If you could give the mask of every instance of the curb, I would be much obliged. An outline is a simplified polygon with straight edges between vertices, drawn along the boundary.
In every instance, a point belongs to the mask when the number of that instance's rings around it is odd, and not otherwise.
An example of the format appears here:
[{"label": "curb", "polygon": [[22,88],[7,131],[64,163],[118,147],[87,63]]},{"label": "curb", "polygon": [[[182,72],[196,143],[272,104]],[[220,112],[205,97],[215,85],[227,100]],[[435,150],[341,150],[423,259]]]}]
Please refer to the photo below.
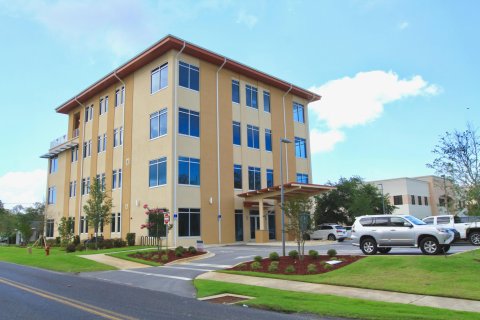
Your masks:
[{"label": "curb", "polygon": [[178,259],[168,263],[164,264],[164,266],[166,266],[184,263],[192,261],[200,260],[208,258],[215,256],[215,254],[211,252],[207,251],[205,252],[207,253],[197,256],[189,257],[181,259]]}]

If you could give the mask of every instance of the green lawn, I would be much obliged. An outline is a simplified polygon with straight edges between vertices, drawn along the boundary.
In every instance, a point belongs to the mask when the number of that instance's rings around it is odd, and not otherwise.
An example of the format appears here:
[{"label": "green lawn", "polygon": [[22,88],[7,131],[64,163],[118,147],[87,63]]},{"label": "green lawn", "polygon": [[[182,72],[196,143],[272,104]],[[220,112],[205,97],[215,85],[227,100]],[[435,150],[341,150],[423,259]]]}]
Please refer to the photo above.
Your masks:
[{"label": "green lawn", "polygon": [[[131,257],[127,256],[129,255],[136,252],[137,251],[128,251],[126,252],[114,253],[108,254],[106,255],[110,256],[126,260],[140,263],[152,266],[159,266],[163,265],[161,263],[157,263],[153,261],[144,260]],[[157,251],[157,249],[152,249],[154,250],[145,250],[148,251]]]},{"label": "green lawn", "polygon": [[248,272],[225,271],[239,274],[282,279],[356,287],[421,294],[480,300],[479,282],[480,278],[480,249],[450,256],[376,256],[368,257],[343,268],[323,274],[302,276],[292,275],[278,275],[262,273]]},{"label": "green lawn", "polygon": [[0,247],[0,261],[8,262],[57,271],[66,272],[87,272],[94,271],[115,270],[115,268],[110,266],[86,259],[78,257],[76,253],[67,253],[57,248],[51,248],[49,256],[46,256],[43,248],[32,248],[32,254],[29,254],[27,248],[22,248],[9,246],[7,247]]},{"label": "green lawn", "polygon": [[76,252],[74,253],[77,255],[89,255],[94,254],[113,253],[127,251],[129,252],[129,254],[137,251],[143,249],[152,249],[157,247],[147,246],[134,246],[132,247],[128,247],[114,248],[108,249],[92,250],[90,249],[86,251]]},{"label": "green lawn", "polygon": [[462,312],[404,304],[380,302],[326,295],[312,294],[300,292],[293,292],[261,287],[205,280],[195,280],[194,283],[198,291],[198,296],[201,297],[225,293],[237,294],[255,297],[256,298],[242,303],[251,306],[285,312],[292,313],[304,313],[315,314],[324,316],[369,319],[389,319],[403,320],[424,319],[441,320],[460,319],[464,320],[473,319],[479,319],[480,313]]}]

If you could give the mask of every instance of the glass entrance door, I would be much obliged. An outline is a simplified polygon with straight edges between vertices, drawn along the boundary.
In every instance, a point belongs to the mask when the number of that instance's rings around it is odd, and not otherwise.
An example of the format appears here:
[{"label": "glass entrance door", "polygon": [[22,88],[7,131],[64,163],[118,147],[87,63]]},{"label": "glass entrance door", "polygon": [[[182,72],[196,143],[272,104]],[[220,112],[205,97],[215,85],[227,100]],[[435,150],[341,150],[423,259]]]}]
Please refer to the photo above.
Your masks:
[{"label": "glass entrance door", "polygon": [[276,239],[276,233],[275,218],[275,214],[268,214],[268,225],[269,235],[269,239],[272,240]]},{"label": "glass entrance door", "polygon": [[260,229],[260,220],[259,215],[250,215],[250,237],[251,239],[255,239],[255,231]]},{"label": "glass entrance door", "polygon": [[243,236],[243,214],[241,213],[236,213],[235,216],[235,240],[238,241],[244,241]]}]

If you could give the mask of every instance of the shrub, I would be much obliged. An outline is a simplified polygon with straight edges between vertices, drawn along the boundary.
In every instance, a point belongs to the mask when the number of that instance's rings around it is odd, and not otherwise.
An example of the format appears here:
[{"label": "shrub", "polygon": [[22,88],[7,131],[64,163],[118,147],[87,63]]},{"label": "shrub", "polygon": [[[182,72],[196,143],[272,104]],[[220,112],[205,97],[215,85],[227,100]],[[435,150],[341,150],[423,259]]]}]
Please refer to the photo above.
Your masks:
[{"label": "shrub", "polygon": [[167,255],[166,256],[165,254],[161,256],[161,262],[163,263],[167,263],[169,259]]},{"label": "shrub", "polygon": [[136,234],[134,233],[127,233],[126,238],[126,239],[128,246],[134,246],[135,244],[135,238]]},{"label": "shrub", "polygon": [[188,252],[192,254],[196,254],[197,252],[196,248],[192,246],[191,245],[188,249]]},{"label": "shrub", "polygon": [[72,243],[70,244],[68,244],[66,248],[66,252],[69,253],[75,252],[76,250],[76,245]]},{"label": "shrub", "polygon": [[120,238],[115,238],[114,240],[113,238],[113,243],[115,248],[126,247],[126,241],[125,241]]},{"label": "shrub", "polygon": [[175,250],[175,255],[178,257],[182,257],[183,255],[183,246],[181,250],[178,246]]},{"label": "shrub", "polygon": [[103,240],[103,245],[105,249],[110,249],[114,247],[114,241],[111,239],[107,239]]},{"label": "shrub", "polygon": [[75,235],[74,238],[73,243],[78,246],[80,243],[80,237],[79,235]]},{"label": "shrub", "polygon": [[56,246],[60,246],[61,244],[61,238],[60,237],[56,237],[55,240],[55,242]]},{"label": "shrub", "polygon": [[76,247],[76,251],[80,252],[85,250],[85,247],[81,244],[77,244]]},{"label": "shrub", "polygon": [[297,250],[292,250],[288,253],[289,257],[290,257],[294,259],[298,259],[299,254]]},{"label": "shrub", "polygon": [[273,261],[278,261],[279,259],[279,254],[276,252],[271,252],[269,255],[269,259]]},{"label": "shrub", "polygon": [[245,270],[247,267],[246,263],[242,263],[237,266],[237,267],[242,270]]},{"label": "shrub", "polygon": [[262,268],[261,264],[259,263],[261,262],[256,261],[254,262],[250,265],[251,270],[258,270]]},{"label": "shrub", "polygon": [[254,261],[259,262],[263,261],[262,260],[262,257],[258,255],[254,257]]},{"label": "shrub", "polygon": [[317,259],[319,255],[318,251],[314,250],[309,250],[308,252],[309,256],[313,259]]},{"label": "shrub", "polygon": [[332,258],[333,256],[334,258],[337,254],[337,251],[334,249],[330,249],[327,251],[327,255]]},{"label": "shrub", "polygon": [[177,250],[181,252],[183,254],[186,250],[183,246],[179,246],[177,247],[176,247],[175,251],[177,251]]},{"label": "shrub", "polygon": [[279,262],[277,261],[272,261],[268,267],[268,271],[271,272],[277,272],[279,267]]},{"label": "shrub", "polygon": [[90,250],[95,250],[96,248],[95,242],[90,242],[87,244],[87,248]]},{"label": "shrub", "polygon": [[167,254],[167,250],[165,249],[161,249],[160,252],[162,255],[165,254]]},{"label": "shrub", "polygon": [[160,255],[158,254],[153,254],[151,257],[151,259],[159,261],[158,260],[160,259]]},{"label": "shrub", "polygon": [[327,263],[326,262],[323,266],[323,268],[327,270],[332,268],[333,266]]},{"label": "shrub", "polygon": [[285,272],[288,273],[294,273],[295,271],[295,267],[293,265],[289,265],[285,268]]},{"label": "shrub", "polygon": [[317,266],[314,264],[309,264],[307,267],[307,273],[311,274],[316,273],[317,273]]}]

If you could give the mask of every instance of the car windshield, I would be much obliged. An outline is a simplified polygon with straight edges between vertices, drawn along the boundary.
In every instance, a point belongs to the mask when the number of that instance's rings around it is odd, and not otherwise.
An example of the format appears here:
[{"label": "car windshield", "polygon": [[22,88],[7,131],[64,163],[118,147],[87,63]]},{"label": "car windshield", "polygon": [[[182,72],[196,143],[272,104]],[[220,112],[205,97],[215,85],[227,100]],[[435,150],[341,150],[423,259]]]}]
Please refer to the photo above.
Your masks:
[{"label": "car windshield", "polygon": [[421,220],[418,219],[412,216],[405,216],[404,218],[406,219],[412,223],[416,225],[426,225],[426,223]]},{"label": "car windshield", "polygon": [[335,226],[336,229],[346,229],[342,226]]}]

